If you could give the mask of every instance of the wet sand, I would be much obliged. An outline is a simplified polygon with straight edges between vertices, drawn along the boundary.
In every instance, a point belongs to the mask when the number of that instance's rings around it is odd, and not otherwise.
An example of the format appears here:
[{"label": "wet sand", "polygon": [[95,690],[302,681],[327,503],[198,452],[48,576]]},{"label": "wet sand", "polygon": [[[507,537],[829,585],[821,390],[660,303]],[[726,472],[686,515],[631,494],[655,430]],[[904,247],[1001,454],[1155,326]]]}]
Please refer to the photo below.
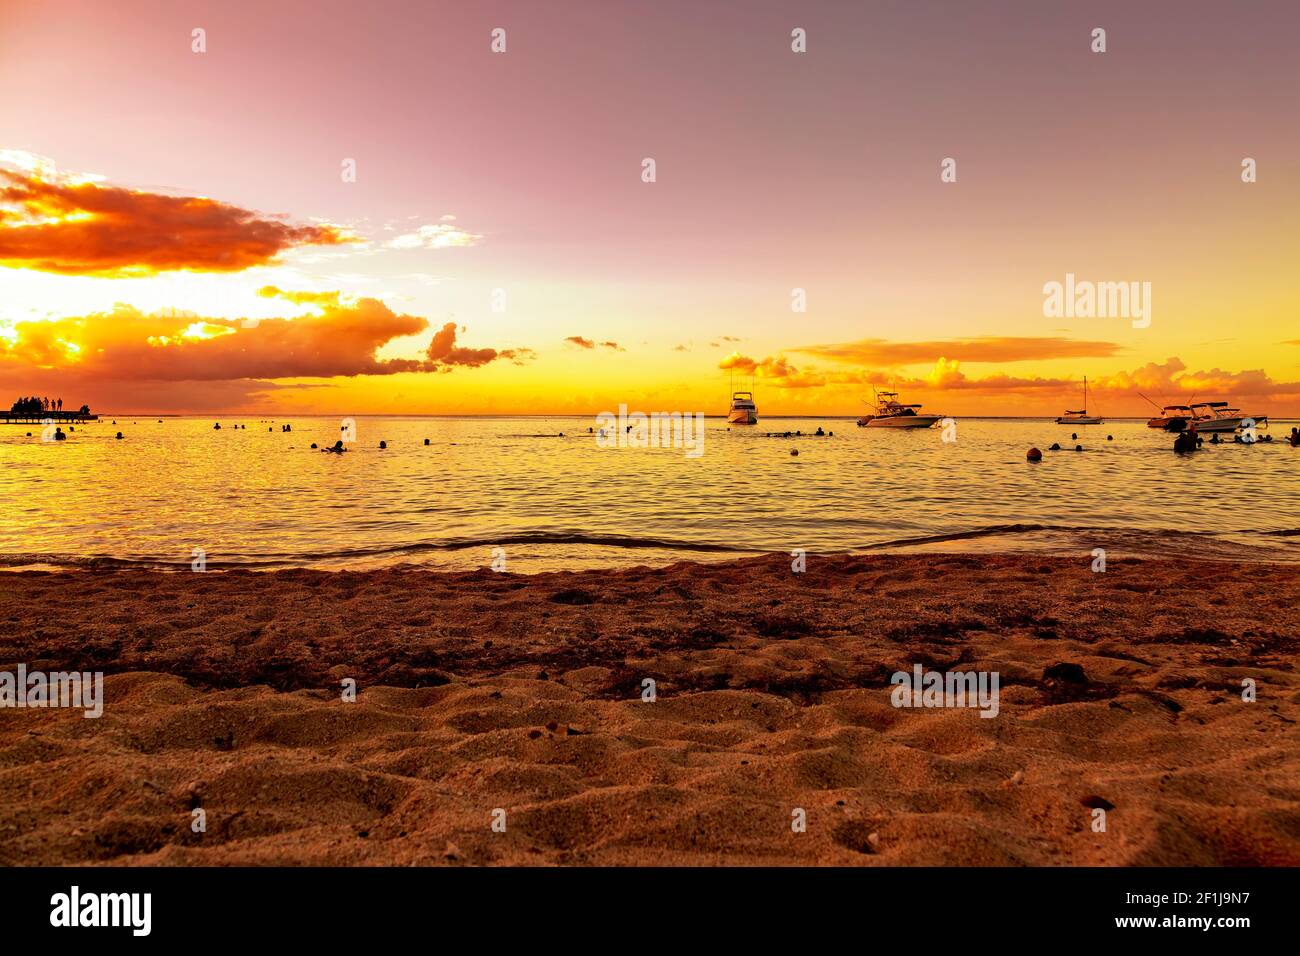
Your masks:
[{"label": "wet sand", "polygon": [[[103,670],[107,675],[102,719],[67,710],[0,710],[0,864],[325,864],[1300,865],[1300,568],[1279,565],[1116,560],[1094,575],[1089,557],[933,555],[809,557],[806,574],[791,574],[789,557],[530,576],[393,569],[373,572],[157,573],[138,570],[0,574],[0,669]],[[1000,673],[1000,713],[988,720],[972,709],[902,709],[891,706],[889,675],[914,667]],[[1258,701],[1242,702],[1242,678],[1257,681]],[[339,699],[345,678],[358,682],[356,703]],[[1093,809],[1106,809],[1106,833],[1092,832]],[[206,811],[207,832],[192,832],[193,808]],[[642,701],[644,679],[656,681],[657,700]],[[805,811],[806,832],[792,830],[795,808]],[[493,831],[494,810],[504,810],[505,832]]]}]

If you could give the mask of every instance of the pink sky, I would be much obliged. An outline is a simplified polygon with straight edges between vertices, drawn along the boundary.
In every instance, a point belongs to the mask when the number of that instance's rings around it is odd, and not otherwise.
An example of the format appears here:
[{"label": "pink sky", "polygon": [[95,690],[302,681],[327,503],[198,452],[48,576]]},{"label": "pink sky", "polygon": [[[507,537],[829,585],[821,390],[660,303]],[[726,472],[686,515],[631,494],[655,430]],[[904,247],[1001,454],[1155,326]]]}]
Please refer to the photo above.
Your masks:
[{"label": "pink sky", "polygon": [[[1290,3],[668,3],[18,3],[0,0],[0,148],[27,151],[122,187],[215,200],[304,223],[324,219],[375,242],[447,221],[479,239],[464,248],[412,248],[289,260],[308,287],[382,299],[395,312],[462,324],[465,346],[534,350],[535,359],[402,383],[429,410],[495,410],[496,396],[542,395],[546,411],[637,396],[688,409],[725,391],[725,354],[833,372],[891,372],[956,412],[1056,413],[1070,388],[944,390],[935,362],[955,359],[970,378],[1109,379],[1176,357],[1188,371],[1266,377],[1222,379],[1225,388],[1247,382],[1277,410],[1300,411],[1300,354],[1294,274],[1300,166],[1300,7]],[[994,365],[946,353],[894,369],[843,367],[798,349],[868,339],[921,343],[1046,336],[1114,343],[1111,357],[1040,356]],[[210,315],[194,286],[39,276],[0,269],[0,291],[41,318],[111,311],[116,301],[151,309],[175,290],[178,307]],[[1041,286],[1069,272],[1099,280],[1151,281],[1157,306],[1150,329],[1113,319],[1044,319]],[[796,389],[777,376],[758,385],[768,410],[852,411],[862,388],[851,385]],[[351,403],[395,389],[363,380],[334,383]],[[421,354],[427,336],[389,344],[387,358]],[[624,351],[574,348],[568,336],[618,342]],[[1244,185],[1238,174],[1243,156],[1258,158],[1260,182]],[[790,313],[791,288],[807,288],[809,313]],[[939,183],[939,161],[957,158],[958,183]],[[491,312],[488,292],[509,289],[509,311]],[[791,28],[807,29],[808,53],[790,52]],[[508,53],[491,54],[489,32],[506,28]],[[1112,415],[1146,406],[1117,390]],[[1108,52],[1090,52],[1090,30],[1106,28]],[[640,182],[641,158],[656,159],[658,182]],[[192,28],[207,30],[207,53],[190,52]],[[342,159],[357,160],[357,182],[340,181]]]}]

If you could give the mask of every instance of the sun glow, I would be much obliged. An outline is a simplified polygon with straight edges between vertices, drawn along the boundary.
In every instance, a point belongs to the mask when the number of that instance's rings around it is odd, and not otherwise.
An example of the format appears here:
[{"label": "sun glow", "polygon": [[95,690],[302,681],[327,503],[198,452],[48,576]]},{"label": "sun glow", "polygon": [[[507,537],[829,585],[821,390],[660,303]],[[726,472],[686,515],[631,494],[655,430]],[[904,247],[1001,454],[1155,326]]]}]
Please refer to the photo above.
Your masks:
[{"label": "sun glow", "polygon": [[209,340],[225,335],[234,334],[236,330],[230,327],[198,321],[188,326],[180,333],[180,337],[193,340]]}]

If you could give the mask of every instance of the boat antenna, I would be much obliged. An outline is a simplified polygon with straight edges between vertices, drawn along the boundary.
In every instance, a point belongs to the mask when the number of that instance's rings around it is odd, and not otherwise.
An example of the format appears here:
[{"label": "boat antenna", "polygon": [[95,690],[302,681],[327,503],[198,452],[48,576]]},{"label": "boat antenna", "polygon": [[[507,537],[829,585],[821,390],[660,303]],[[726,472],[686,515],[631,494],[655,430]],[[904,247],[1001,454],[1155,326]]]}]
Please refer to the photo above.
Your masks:
[{"label": "boat antenna", "polygon": [[1161,406],[1139,391],[1138,390],[1137,394],[1149,403],[1158,409],[1163,411],[1163,406]]}]

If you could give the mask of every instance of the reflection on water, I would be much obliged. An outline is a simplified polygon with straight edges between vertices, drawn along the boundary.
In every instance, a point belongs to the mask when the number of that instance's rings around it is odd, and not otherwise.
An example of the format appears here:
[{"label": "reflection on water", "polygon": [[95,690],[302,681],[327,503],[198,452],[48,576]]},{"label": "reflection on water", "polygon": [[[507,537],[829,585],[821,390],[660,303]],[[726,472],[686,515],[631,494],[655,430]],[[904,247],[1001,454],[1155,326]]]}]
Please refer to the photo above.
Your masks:
[{"label": "reflection on water", "polygon": [[[1300,451],[1283,443],[1214,446],[1187,457],[1171,453],[1173,437],[1129,421],[1073,428],[1040,421],[959,419],[956,442],[944,443],[939,430],[858,429],[851,420],[767,419],[747,429],[708,419],[703,455],[689,458],[680,448],[601,448],[590,433],[596,418],[358,418],[352,451],[339,457],[309,450],[340,438],[338,418],[294,418],[292,432],[256,418],[214,420],[121,418],[77,426],[66,443],[42,443],[38,427],[0,425],[0,560],[4,565],[136,562],[188,569],[198,548],[212,569],[235,565],[357,567],[412,562],[450,568],[486,567],[499,546],[511,572],[714,558],[764,551],[837,551],[897,545],[954,550],[1076,550],[1108,545],[1125,553],[1298,559],[1300,537],[1284,534],[1300,527]],[[1042,464],[1024,462],[1030,444],[1045,450]],[[767,438],[764,433],[789,429],[804,437]],[[810,437],[820,425],[834,437]],[[1075,453],[1072,429],[1086,449]],[[1071,450],[1047,452],[1054,440]]]}]

